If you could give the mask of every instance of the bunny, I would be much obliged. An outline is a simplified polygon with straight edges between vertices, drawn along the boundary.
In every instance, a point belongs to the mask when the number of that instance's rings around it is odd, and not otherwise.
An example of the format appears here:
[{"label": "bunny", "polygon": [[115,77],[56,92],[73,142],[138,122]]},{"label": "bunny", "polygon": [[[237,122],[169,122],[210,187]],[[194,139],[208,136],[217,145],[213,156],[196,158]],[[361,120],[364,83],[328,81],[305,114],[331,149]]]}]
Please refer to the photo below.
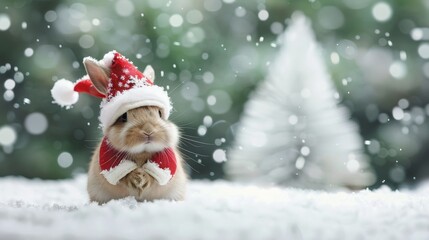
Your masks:
[{"label": "bunny", "polygon": [[85,57],[83,62],[88,75],[79,80],[74,84],[66,80],[57,81],[51,91],[53,98],[59,105],[69,107],[78,100],[78,92],[84,92],[102,99],[99,118],[104,136],[94,151],[89,167],[87,189],[90,200],[101,204],[116,199],[133,196],[139,201],[161,199],[180,200],[184,199],[186,190],[187,176],[183,168],[183,160],[177,148],[179,140],[179,131],[176,125],[168,120],[171,109],[170,99],[164,89],[154,84],[155,73],[149,65],[142,74],[131,62],[116,51],[111,51],[105,55],[103,59],[99,61],[90,57]]},{"label": "bunny", "polygon": [[[100,203],[104,203],[112,199],[117,199],[129,196],[135,196],[138,201],[146,200],[163,199],[182,200],[185,192],[186,176],[182,166],[182,160],[176,148],[178,142],[179,134],[176,126],[171,122],[163,120],[158,107],[148,106],[130,110],[119,117],[117,121],[107,129],[106,137],[110,140],[110,144],[115,148],[126,152],[127,158],[135,162],[138,167],[123,177],[116,186],[108,182],[101,172],[99,161],[100,148],[101,144],[97,148],[94,153],[89,167],[87,188],[91,201],[95,201]],[[166,185],[162,186],[156,182],[154,178],[146,172],[144,166],[154,153],[168,147],[172,147],[177,160],[177,169],[175,175]]]}]

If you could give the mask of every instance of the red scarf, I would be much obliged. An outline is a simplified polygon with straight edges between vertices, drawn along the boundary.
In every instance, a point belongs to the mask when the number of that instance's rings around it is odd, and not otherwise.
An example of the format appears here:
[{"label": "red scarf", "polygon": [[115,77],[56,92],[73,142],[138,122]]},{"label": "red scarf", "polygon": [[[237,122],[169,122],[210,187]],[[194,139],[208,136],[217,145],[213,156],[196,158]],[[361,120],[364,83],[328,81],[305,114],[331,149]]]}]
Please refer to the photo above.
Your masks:
[{"label": "red scarf", "polygon": [[[124,160],[127,154],[124,152],[119,151],[113,148],[109,143],[107,137],[104,137],[100,148],[99,157],[99,162],[101,171],[107,171],[107,172],[111,171],[116,167],[121,164],[122,160]],[[177,161],[174,152],[172,148],[167,148],[159,152],[156,152],[148,162],[148,163],[154,164],[161,170],[169,170],[171,175],[174,176],[177,166]],[[157,178],[157,174],[155,169],[152,169],[152,172],[147,172],[155,178]]]}]

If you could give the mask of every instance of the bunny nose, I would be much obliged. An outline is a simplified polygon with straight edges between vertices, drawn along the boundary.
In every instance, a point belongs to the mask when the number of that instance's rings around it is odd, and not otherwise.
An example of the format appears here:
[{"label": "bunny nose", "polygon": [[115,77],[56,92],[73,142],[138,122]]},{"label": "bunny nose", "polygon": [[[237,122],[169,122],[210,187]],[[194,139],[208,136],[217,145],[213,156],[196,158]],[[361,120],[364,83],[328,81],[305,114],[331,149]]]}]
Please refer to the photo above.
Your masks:
[{"label": "bunny nose", "polygon": [[152,133],[148,133],[144,132],[143,135],[144,133],[144,139],[146,142],[150,142],[152,139],[152,134],[154,133],[150,132]]}]

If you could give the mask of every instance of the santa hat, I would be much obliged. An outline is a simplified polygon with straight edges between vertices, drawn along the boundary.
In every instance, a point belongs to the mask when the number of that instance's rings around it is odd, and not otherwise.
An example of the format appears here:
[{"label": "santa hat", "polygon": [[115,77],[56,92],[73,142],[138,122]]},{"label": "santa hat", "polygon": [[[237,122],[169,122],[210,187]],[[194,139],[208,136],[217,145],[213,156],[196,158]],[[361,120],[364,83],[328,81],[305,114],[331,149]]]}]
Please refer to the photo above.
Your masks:
[{"label": "santa hat", "polygon": [[156,106],[161,108],[163,112],[162,116],[167,120],[172,109],[170,99],[166,91],[161,87],[154,84],[154,76],[153,69],[149,66],[145,69],[144,73],[140,72],[131,62],[119,53],[115,51],[111,51],[104,56],[102,60],[98,61],[90,57],[84,58],[84,63],[88,61],[97,64],[103,69],[108,70],[110,76],[106,88],[106,93],[100,92],[91,80],[89,76],[86,75],[74,83],[64,79],[58,80],[51,89],[51,93],[55,103],[59,104],[60,106],[70,108],[73,104],[77,102],[79,97],[78,93],[83,92],[102,99],[99,119],[102,126],[103,132],[116,121],[119,116],[131,109],[144,106]]},{"label": "santa hat", "polygon": [[[108,139],[105,136],[100,147],[99,162],[101,173],[110,184],[116,185],[119,180],[138,167],[137,164],[133,161],[126,159],[126,152],[121,152],[113,148],[109,143]],[[143,166],[144,171],[153,177],[161,185],[166,185],[174,175],[177,167],[177,161],[174,152],[171,148],[167,148],[159,152],[155,153]]]}]

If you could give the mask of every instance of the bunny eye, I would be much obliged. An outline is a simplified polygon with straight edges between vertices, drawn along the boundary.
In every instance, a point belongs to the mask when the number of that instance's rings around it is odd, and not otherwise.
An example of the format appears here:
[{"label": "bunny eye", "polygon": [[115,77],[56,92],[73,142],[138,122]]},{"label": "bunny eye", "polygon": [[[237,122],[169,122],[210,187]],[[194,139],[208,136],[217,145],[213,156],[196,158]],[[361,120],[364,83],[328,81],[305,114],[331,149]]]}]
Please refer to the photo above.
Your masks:
[{"label": "bunny eye", "polygon": [[162,111],[160,109],[158,112],[160,117],[162,118]]},{"label": "bunny eye", "polygon": [[125,113],[121,115],[117,120],[117,122],[123,123],[127,122],[127,113]]}]

